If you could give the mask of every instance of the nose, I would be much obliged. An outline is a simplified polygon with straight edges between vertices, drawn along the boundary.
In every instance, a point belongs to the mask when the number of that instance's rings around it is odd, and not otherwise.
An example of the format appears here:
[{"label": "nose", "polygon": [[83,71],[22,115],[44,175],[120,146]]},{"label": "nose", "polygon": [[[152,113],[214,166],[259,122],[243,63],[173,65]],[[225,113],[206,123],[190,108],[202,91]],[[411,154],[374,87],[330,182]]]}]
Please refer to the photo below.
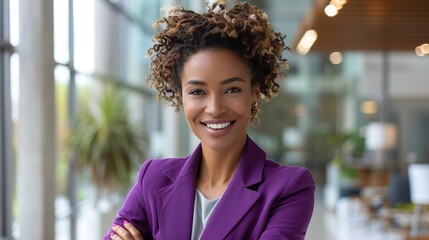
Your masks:
[{"label": "nose", "polygon": [[226,107],[223,98],[220,96],[215,96],[213,95],[209,98],[208,98],[205,110],[205,112],[213,116],[218,116],[226,112]]}]

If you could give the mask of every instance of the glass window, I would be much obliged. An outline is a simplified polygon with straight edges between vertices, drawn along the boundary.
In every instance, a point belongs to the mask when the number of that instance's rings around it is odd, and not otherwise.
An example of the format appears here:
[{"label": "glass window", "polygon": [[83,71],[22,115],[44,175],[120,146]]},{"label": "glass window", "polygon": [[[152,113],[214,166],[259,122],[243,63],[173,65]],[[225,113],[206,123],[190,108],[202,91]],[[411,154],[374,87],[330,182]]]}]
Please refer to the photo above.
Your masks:
[{"label": "glass window", "polygon": [[69,27],[68,29],[69,23],[69,0],[55,0],[54,3],[54,55],[55,61],[59,63],[66,64],[69,62]]},{"label": "glass window", "polygon": [[57,189],[55,202],[56,228],[56,239],[69,239],[70,231],[70,205],[67,198],[68,182],[69,155],[68,146],[68,139],[70,131],[69,123],[69,91],[70,73],[69,68],[59,65],[57,65],[54,70],[55,82],[56,106],[56,130],[57,147],[56,176]]},{"label": "glass window", "polygon": [[[94,73],[94,30],[94,1],[80,0],[74,0],[74,49],[75,67],[77,71],[81,72],[90,73]],[[110,51],[107,48],[106,51]]]},{"label": "glass window", "polygon": [[[145,74],[147,70],[148,59],[144,56],[150,44],[152,33],[144,32],[141,26],[141,22],[136,22],[136,17],[130,13],[125,8],[126,1],[111,1],[107,0],[96,2],[92,1],[74,0],[74,7],[74,64],[76,72],[75,79],[62,81],[59,77],[63,71],[66,76],[69,68],[63,67],[56,69],[57,101],[66,102],[77,105],[77,111],[86,107],[97,108],[97,103],[102,94],[102,89],[114,81],[122,82],[118,87],[127,94],[126,100],[131,120],[134,125],[143,129],[142,134],[146,134],[145,130],[152,129],[147,125],[154,122],[152,115],[148,110],[150,103],[154,101],[151,93],[144,89]],[[100,229],[87,228],[92,225],[105,223],[106,221],[100,222],[100,216],[113,219],[114,215],[122,200],[115,200],[115,194],[109,197],[114,207],[107,213],[97,208],[94,202],[99,199],[102,192],[93,185],[91,171],[77,171],[76,191],[77,195],[76,224],[76,230],[75,235],[78,240],[91,234],[93,239],[99,239],[109,226],[100,225]],[[58,138],[61,150],[61,141],[68,138],[70,129],[65,120],[74,121],[71,116],[66,114],[66,104],[57,103]],[[63,158],[70,158],[72,149],[60,151],[59,167],[57,169],[58,182],[63,186],[64,181],[69,180],[64,178],[67,164],[62,163],[61,157],[62,153],[69,153]],[[68,225],[71,218],[67,215],[60,220],[62,229],[73,231]],[[63,96],[66,88],[76,95],[67,99]],[[62,186],[59,186],[57,200],[63,196]],[[71,81],[75,81],[75,92],[72,88]],[[68,209],[66,205],[62,204],[65,213]],[[124,196],[116,196],[116,199],[120,199]],[[149,18],[150,22],[156,20]],[[72,98],[77,100],[74,104]],[[57,217],[61,214],[57,211]],[[66,198],[63,202],[68,203]],[[132,170],[137,171],[138,167]]]},{"label": "glass window", "polygon": [[149,62],[150,58],[146,56],[147,49],[148,49],[151,43],[151,39],[150,35],[142,33],[140,28],[134,25],[130,25],[128,28],[128,37],[126,46],[126,52],[128,64],[127,65],[127,79],[130,84],[135,84],[142,87],[144,86],[145,78],[148,71]]},{"label": "glass window", "polygon": [[18,46],[19,44],[19,0],[11,0],[13,1],[9,1],[10,7],[10,20],[9,18],[10,24],[10,43],[15,46]]},{"label": "glass window", "polygon": [[160,12],[160,10],[163,1],[157,0],[159,1],[148,1],[134,0],[130,0],[129,2],[128,0],[127,11],[128,11],[130,15],[137,18],[140,23],[144,23],[148,28],[150,30],[153,23],[159,16]]},{"label": "glass window", "polygon": [[[54,58],[57,64],[54,74],[55,78],[57,141],[57,153],[56,172],[57,192],[55,204],[56,224],[56,239],[67,240],[81,239],[86,234],[94,232],[92,228],[86,228],[93,225],[93,219],[87,218],[87,204],[98,194],[98,190],[88,184],[92,178],[88,172],[82,174],[77,183],[77,218],[76,229],[72,225],[72,210],[68,194],[70,160],[73,154],[68,144],[73,118],[73,106],[77,105],[81,107],[95,102],[104,86],[113,81],[122,81],[120,87],[126,94],[126,101],[130,111],[130,117],[133,124],[142,128],[145,135],[149,136],[151,131],[160,132],[159,120],[160,116],[159,105],[155,103],[152,92],[145,89],[144,83],[148,69],[149,59],[145,54],[150,45],[153,32],[151,25],[159,17],[159,11],[162,1],[126,1],[120,0],[114,1],[106,0],[97,2],[82,0],[74,0],[73,11],[75,16],[69,16],[69,0],[54,0]],[[10,36],[6,38],[1,30],[0,61],[0,93],[1,103],[10,103],[10,109],[5,109],[3,104],[0,113],[0,129],[10,129],[9,137],[2,131],[0,141],[1,150],[10,145],[11,150],[10,160],[1,156],[0,180],[2,184],[0,190],[1,196],[5,195],[4,182],[11,188],[16,180],[11,174],[11,181],[5,181],[4,169],[5,161],[9,161],[14,170],[14,153],[18,146],[14,143],[16,130],[19,123],[19,55],[12,52],[10,46],[19,46],[19,0],[2,1],[0,5],[1,22],[9,22]],[[108,21],[102,23],[112,34],[96,42],[96,13],[101,10],[95,8],[101,4],[108,13]],[[116,69],[105,74],[96,72],[96,54],[97,45],[102,47],[103,56],[112,56],[110,60]],[[9,221],[4,210],[4,198],[2,196],[0,213],[0,237],[19,236],[19,232],[15,223],[10,228],[13,233],[5,235],[3,223],[16,221]],[[19,208],[16,203],[16,199],[11,199],[10,215],[15,219]],[[74,29],[70,29],[69,19],[73,19]],[[4,2],[10,2],[10,6],[6,12]],[[99,232],[94,234],[94,239],[100,239]],[[123,200],[114,203],[115,210]],[[70,44],[74,45],[74,52],[70,53]],[[74,30],[74,38],[70,40],[71,30]],[[6,127],[6,117],[12,127]],[[91,220],[91,224],[85,224],[85,218]],[[148,146],[146,153],[151,154]],[[115,216],[107,216],[110,220]],[[76,66],[70,70],[69,66]],[[8,67],[6,72],[4,66]],[[2,88],[7,85],[7,89]]]}]

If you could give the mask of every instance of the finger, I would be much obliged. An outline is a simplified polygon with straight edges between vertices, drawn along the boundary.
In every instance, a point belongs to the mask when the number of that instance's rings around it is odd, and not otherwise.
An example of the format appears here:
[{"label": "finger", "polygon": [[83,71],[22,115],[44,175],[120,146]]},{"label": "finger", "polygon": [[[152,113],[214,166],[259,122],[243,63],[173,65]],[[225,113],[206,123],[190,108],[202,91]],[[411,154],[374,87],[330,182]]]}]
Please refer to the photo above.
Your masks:
[{"label": "finger", "polygon": [[124,222],[124,226],[131,234],[134,238],[136,240],[144,240],[139,230],[132,224],[126,220]]},{"label": "finger", "polygon": [[120,240],[120,239],[125,240],[136,240],[131,234],[128,230],[119,225],[114,224],[112,228],[114,230],[116,234],[119,238],[115,238],[115,240],[117,239]]},{"label": "finger", "polygon": [[113,240],[124,240],[116,234],[117,233],[112,232],[110,235],[110,238]]}]

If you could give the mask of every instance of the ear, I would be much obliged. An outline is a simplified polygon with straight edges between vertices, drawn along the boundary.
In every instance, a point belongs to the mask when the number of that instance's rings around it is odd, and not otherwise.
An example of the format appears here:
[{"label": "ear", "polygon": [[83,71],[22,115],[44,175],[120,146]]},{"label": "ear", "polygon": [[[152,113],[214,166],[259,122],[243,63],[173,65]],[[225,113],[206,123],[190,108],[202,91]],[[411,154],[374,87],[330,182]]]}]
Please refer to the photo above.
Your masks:
[{"label": "ear", "polygon": [[252,103],[259,101],[260,95],[260,89],[259,85],[254,85],[252,88]]}]

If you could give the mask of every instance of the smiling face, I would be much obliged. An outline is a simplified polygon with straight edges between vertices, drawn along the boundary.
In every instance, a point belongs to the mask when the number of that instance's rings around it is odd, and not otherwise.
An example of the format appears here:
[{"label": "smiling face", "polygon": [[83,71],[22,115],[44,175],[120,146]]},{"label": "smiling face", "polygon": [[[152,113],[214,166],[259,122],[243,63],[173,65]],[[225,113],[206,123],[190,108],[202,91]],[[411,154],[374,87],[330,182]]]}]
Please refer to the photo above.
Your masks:
[{"label": "smiling face", "polygon": [[191,55],[184,65],[181,77],[182,91],[182,100],[184,112],[189,126],[193,132],[201,141],[203,148],[207,147],[215,151],[227,151],[232,148],[236,149],[240,149],[244,146],[246,139],[246,131],[251,115],[251,104],[257,100],[257,90],[251,86],[251,72],[245,62],[235,55],[232,51],[223,49],[206,49]]}]

